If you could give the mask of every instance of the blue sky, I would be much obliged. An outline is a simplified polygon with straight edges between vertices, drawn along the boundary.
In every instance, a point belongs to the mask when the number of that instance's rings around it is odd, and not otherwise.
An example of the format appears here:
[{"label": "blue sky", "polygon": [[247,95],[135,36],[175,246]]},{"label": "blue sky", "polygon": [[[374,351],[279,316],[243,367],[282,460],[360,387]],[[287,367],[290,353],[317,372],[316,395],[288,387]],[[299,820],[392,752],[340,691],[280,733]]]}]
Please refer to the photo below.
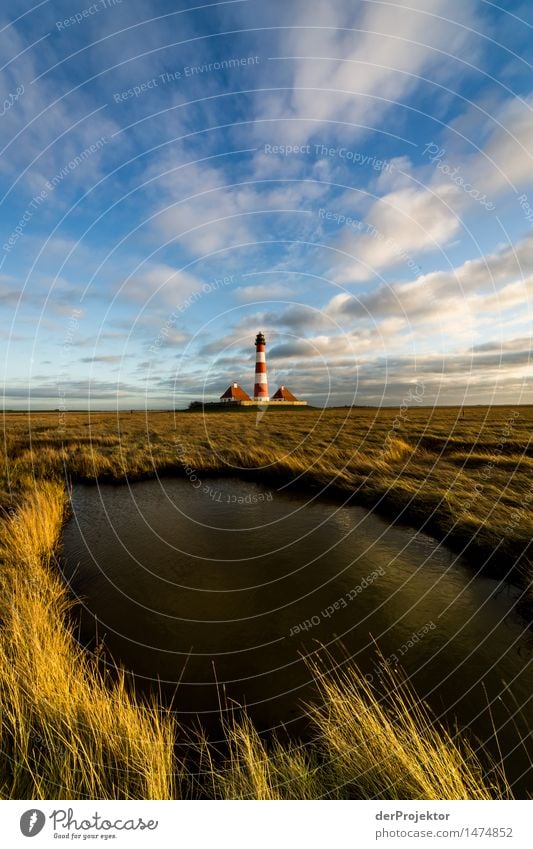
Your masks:
[{"label": "blue sky", "polygon": [[194,398],[216,399],[232,380],[252,390],[255,333],[265,331],[271,392],[282,383],[314,404],[399,404],[416,384],[426,403],[521,403],[532,400],[528,387],[533,256],[532,6],[526,2],[491,3],[480,0],[355,0],[195,2],[12,2],[0,12],[0,53],[2,81],[0,179],[0,341],[4,354],[4,403],[7,408],[185,407]]}]

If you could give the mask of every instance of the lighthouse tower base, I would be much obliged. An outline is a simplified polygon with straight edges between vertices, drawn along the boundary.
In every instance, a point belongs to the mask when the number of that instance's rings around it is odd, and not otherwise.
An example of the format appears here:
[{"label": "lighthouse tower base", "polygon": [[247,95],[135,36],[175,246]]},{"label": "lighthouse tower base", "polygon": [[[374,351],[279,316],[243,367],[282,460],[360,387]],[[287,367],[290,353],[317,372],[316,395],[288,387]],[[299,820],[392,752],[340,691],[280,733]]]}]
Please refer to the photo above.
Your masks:
[{"label": "lighthouse tower base", "polygon": [[207,402],[195,401],[191,402],[188,409],[191,411],[209,411],[216,412],[234,410],[264,410],[266,406],[270,410],[293,408],[308,407],[308,401],[277,401],[271,400],[267,402],[263,401],[245,400],[247,401],[231,400],[229,401]]},{"label": "lighthouse tower base", "polygon": [[235,403],[240,406],[267,406],[271,407],[294,406],[306,406],[309,402],[300,400],[290,401],[271,399],[267,400],[260,400],[240,401]]}]

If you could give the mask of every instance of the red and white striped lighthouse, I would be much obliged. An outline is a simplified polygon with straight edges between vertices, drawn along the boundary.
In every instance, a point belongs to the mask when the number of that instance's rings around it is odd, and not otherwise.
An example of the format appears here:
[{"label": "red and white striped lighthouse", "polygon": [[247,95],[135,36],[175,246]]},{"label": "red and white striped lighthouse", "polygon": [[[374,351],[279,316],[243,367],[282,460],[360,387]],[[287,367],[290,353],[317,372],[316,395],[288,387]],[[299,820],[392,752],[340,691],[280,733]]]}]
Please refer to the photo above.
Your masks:
[{"label": "red and white striped lighthouse", "polygon": [[255,343],[256,351],[254,398],[255,401],[269,401],[267,374],[265,347],[265,338],[263,333],[259,332],[256,337]]}]

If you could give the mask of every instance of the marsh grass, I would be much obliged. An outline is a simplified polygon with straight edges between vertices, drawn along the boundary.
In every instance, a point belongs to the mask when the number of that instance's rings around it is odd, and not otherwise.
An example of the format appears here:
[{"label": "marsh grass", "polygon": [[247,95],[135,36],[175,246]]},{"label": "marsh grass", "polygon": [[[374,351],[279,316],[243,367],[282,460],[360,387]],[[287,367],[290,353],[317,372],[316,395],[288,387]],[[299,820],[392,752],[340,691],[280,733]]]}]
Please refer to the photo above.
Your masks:
[{"label": "marsh grass", "polygon": [[365,408],[293,411],[290,415],[268,410],[258,423],[255,413],[146,412],[42,414],[5,414],[5,453],[0,459],[0,508],[16,504],[18,496],[37,480],[132,480],[168,474],[183,475],[185,466],[195,469],[198,475],[252,475],[274,484],[290,485],[318,493],[322,491],[374,508],[395,519],[428,531],[459,552],[466,550],[478,567],[498,577],[511,577],[522,584],[530,600],[533,571],[528,551],[533,533],[533,448],[531,441],[532,407],[421,408],[415,404],[406,410]]},{"label": "marsh grass", "polygon": [[67,619],[70,603],[53,560],[65,508],[65,492],[59,483],[41,482],[21,503],[16,514],[3,521],[0,534],[1,573],[0,606],[2,632],[0,646],[0,691],[2,763],[0,767],[0,792],[3,798],[171,799],[179,796],[227,799],[404,798],[429,799],[481,799],[511,796],[504,781],[488,781],[476,756],[466,743],[453,741],[444,729],[433,724],[430,714],[409,688],[394,679],[386,694],[372,689],[355,670],[324,674],[316,660],[310,664],[317,684],[317,701],[307,709],[316,730],[315,741],[305,746],[261,738],[247,715],[234,713],[224,720],[225,754],[221,756],[201,733],[189,741],[192,757],[200,766],[200,777],[194,778],[176,756],[175,742],[186,737],[172,716],[156,704],[148,705],[127,691],[123,672],[104,680],[95,661],[77,645]]},{"label": "marsh grass", "polygon": [[281,741],[275,736],[261,737],[247,715],[230,709],[224,723],[225,757],[216,758],[208,741],[201,738],[194,745],[201,753],[206,795],[219,799],[372,799],[481,800],[513,798],[502,768],[487,758],[483,764],[468,740],[451,736],[443,725],[435,721],[428,706],[422,703],[399,670],[387,669],[378,688],[368,683],[358,669],[351,665],[340,668],[324,649],[305,659],[316,683],[317,698],[304,707],[314,730],[314,741],[306,746]]},{"label": "marsh grass", "polygon": [[488,780],[487,765],[483,766],[467,739],[454,739],[442,724],[436,722],[428,706],[419,699],[399,670],[386,666],[380,688],[376,689],[355,669],[349,665],[332,671],[332,662],[325,672],[323,656],[319,662],[310,663],[322,697],[317,708],[309,708],[321,739],[325,742],[335,773],[335,786],[344,788],[357,798],[422,799],[483,799],[512,797],[503,770],[495,764],[491,766],[492,781]]},{"label": "marsh grass", "polygon": [[[308,745],[260,735],[243,712],[224,718],[225,746],[221,753],[200,732],[193,740],[159,704],[144,702],[127,687],[123,671],[104,678],[95,660],[76,643],[68,615],[71,605],[54,558],[66,507],[65,487],[74,479],[131,479],[158,474],[182,474],[187,463],[200,475],[253,473],[274,480],[331,492],[374,505],[460,544],[466,537],[480,553],[497,549],[517,564],[515,572],[525,584],[530,575],[524,553],[531,537],[531,510],[522,509],[531,490],[530,409],[522,407],[501,454],[494,453],[510,410],[475,408],[462,417],[458,410],[414,410],[398,426],[396,411],[307,411],[301,414],[267,413],[260,422],[261,445],[254,415],[148,414],[68,414],[60,429],[54,414],[6,416],[6,451],[0,461],[0,505],[6,510],[0,525],[0,694],[2,763],[0,767],[0,795],[5,798],[162,798],[191,797],[279,799],[349,798],[484,799],[511,796],[501,771],[488,759],[482,764],[467,741],[451,737],[404,682],[392,677],[385,690],[375,690],[352,668],[325,674],[316,657],[310,661],[318,696],[307,709],[316,734]],[[188,739],[192,763],[201,766],[194,776],[176,751],[176,741]],[[472,502],[472,491],[481,479],[484,485]],[[185,449],[177,456],[176,438]],[[489,476],[478,477],[493,462]]]},{"label": "marsh grass", "polygon": [[52,561],[62,522],[65,505],[64,489],[57,483],[42,482],[23,502],[16,514],[2,522],[0,543],[2,565],[0,591],[2,634],[0,645],[0,685],[2,765],[1,790],[3,798],[173,798],[176,767],[172,755],[174,728],[170,717],[159,708],[142,704],[126,692],[123,673],[112,683],[104,681],[94,662],[77,644],[67,624],[68,603],[66,592]]}]

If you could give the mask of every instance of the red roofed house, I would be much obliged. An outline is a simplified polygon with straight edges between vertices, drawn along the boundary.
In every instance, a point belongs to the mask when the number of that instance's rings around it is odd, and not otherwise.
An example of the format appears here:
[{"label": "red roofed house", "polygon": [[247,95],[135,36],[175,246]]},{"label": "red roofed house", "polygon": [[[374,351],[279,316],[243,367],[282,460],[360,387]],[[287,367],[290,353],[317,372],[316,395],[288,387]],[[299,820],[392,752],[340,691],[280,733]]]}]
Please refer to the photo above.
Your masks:
[{"label": "red roofed house", "polygon": [[281,401],[296,402],[298,399],[282,384],[277,390],[273,396],[271,400],[276,401]]},{"label": "red roofed house", "polygon": [[232,383],[227,389],[220,397],[220,401],[225,402],[230,402],[251,401],[250,396],[236,383]]}]

